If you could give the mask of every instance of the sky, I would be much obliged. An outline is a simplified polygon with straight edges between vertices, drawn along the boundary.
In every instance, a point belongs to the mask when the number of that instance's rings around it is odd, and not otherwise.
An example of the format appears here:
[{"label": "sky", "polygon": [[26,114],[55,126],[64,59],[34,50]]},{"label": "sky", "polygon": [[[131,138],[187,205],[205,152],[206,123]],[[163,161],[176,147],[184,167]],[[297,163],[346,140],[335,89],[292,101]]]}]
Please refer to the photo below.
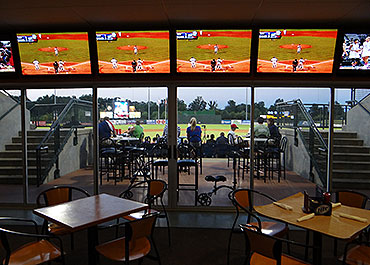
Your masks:
[{"label": "sky", "polygon": [[[178,98],[182,99],[188,104],[194,100],[198,96],[202,96],[204,100],[208,102],[212,100],[217,102],[219,108],[225,107],[230,99],[234,100],[237,104],[246,103],[250,104],[250,88],[232,87],[211,87],[207,88],[201,87],[178,87]],[[264,101],[267,107],[273,104],[277,98],[281,98],[286,101],[300,98],[305,104],[316,103],[329,103],[330,93],[329,88],[262,88],[256,88],[255,95],[255,102]],[[123,100],[129,99],[132,101],[147,101],[149,95],[152,102],[156,102],[167,97],[167,87],[157,87],[155,88],[150,88],[150,93],[148,93],[149,88],[104,88],[98,89],[98,97],[108,97],[112,98],[117,97]],[[74,89],[27,89],[27,95],[30,100],[35,100],[39,97],[46,95],[52,96],[56,90],[57,96],[74,96],[79,97],[84,94],[91,94],[93,89],[87,88],[78,88]],[[335,100],[343,104],[350,99],[350,89],[336,89]],[[12,94],[19,95],[19,91],[7,91]]]}]

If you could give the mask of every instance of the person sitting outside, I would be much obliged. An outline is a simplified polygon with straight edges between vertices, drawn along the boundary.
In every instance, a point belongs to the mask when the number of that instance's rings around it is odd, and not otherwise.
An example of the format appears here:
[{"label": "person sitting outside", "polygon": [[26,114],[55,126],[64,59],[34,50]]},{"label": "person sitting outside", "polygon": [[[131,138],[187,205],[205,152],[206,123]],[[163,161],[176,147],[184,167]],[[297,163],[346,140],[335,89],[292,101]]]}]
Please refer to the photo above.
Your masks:
[{"label": "person sitting outside", "polygon": [[221,132],[220,135],[216,140],[216,144],[228,144],[228,140],[225,136],[224,132]]},{"label": "person sitting outside", "polygon": [[132,137],[136,138],[140,138],[140,137],[144,132],[144,130],[139,120],[138,121],[137,119],[136,124],[130,131],[129,129],[129,133]]},{"label": "person sitting outside", "polygon": [[233,145],[237,143],[237,136],[235,132],[237,128],[238,129],[239,129],[237,125],[235,124],[231,124],[231,128],[229,132],[228,133],[229,144]]},{"label": "person sitting outside", "polygon": [[270,136],[270,132],[269,128],[265,125],[263,124],[264,122],[264,118],[260,117],[257,120],[257,122],[258,124],[254,126],[254,136],[257,138],[268,138]]},{"label": "person sitting outside", "polygon": [[206,143],[209,144],[216,144],[215,136],[216,135],[212,134],[210,135],[210,139],[208,139]]},{"label": "person sitting outside", "polygon": [[104,117],[102,121],[100,122],[98,126],[99,134],[99,139],[104,139],[109,138],[113,135],[115,138],[115,129],[112,123],[110,122],[108,117]]},{"label": "person sitting outside", "polygon": [[195,117],[192,117],[190,120],[190,125],[187,129],[187,138],[191,146],[198,148],[201,146],[201,135],[202,131],[200,126],[197,125],[197,121]]},{"label": "person sitting outside", "polygon": [[273,118],[269,118],[267,121],[268,126],[270,134],[270,138],[272,138],[276,140],[276,141],[280,141],[281,137],[281,135],[278,128],[274,123],[274,119]]}]

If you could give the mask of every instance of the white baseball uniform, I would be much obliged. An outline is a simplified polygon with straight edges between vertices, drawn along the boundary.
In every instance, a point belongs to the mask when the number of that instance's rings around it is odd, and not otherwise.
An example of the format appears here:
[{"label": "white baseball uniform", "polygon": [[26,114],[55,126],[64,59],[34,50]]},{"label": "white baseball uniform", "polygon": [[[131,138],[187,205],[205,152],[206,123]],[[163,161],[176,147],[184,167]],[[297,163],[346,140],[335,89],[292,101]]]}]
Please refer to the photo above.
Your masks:
[{"label": "white baseball uniform", "polygon": [[59,51],[57,47],[55,47],[54,50],[55,56],[58,56],[59,55]]},{"label": "white baseball uniform", "polygon": [[216,64],[216,69],[221,70],[222,69],[222,65],[221,64],[223,60],[221,59],[217,59]]},{"label": "white baseball uniform", "polygon": [[304,59],[299,59],[298,63],[298,67],[297,65],[298,69],[303,69],[304,67],[304,65],[303,65],[305,61]]},{"label": "white baseball uniform", "polygon": [[302,49],[300,44],[299,46],[298,44],[297,49],[297,53],[300,53]]},{"label": "white baseball uniform", "polygon": [[139,59],[137,62],[137,70],[143,70],[143,60]]},{"label": "white baseball uniform", "polygon": [[217,54],[218,52],[218,45],[215,45],[214,48],[214,53]]},{"label": "white baseball uniform", "polygon": [[369,56],[370,56],[370,41],[365,41],[363,44],[362,57]]},{"label": "white baseball uniform", "polygon": [[59,72],[66,70],[64,68],[64,63],[61,59],[58,63],[59,65]]},{"label": "white baseball uniform", "polygon": [[137,47],[135,45],[133,49],[134,50],[134,54],[137,55],[138,51]]},{"label": "white baseball uniform", "polygon": [[112,67],[113,69],[117,69],[118,68],[117,61],[115,58],[112,58],[111,63],[112,63]]},{"label": "white baseball uniform", "polygon": [[277,63],[278,59],[275,57],[274,56],[271,60],[272,64],[272,68],[276,68],[277,67]]},{"label": "white baseball uniform", "polygon": [[192,68],[196,68],[196,59],[193,57],[190,58],[191,66]]},{"label": "white baseball uniform", "polygon": [[349,58],[352,59],[356,59],[360,58],[360,51],[361,53],[360,44],[358,43],[354,43],[350,45],[350,49]]},{"label": "white baseball uniform", "polygon": [[39,65],[39,61],[38,60],[34,60],[33,62],[35,69],[35,70],[39,70],[40,69]]}]

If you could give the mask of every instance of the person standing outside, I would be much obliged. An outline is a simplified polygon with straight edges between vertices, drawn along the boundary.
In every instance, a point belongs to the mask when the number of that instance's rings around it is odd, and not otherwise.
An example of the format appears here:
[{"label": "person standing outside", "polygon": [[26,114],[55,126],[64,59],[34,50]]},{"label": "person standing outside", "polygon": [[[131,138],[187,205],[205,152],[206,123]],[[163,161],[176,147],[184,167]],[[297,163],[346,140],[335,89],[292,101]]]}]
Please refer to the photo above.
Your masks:
[{"label": "person standing outside", "polygon": [[192,117],[190,120],[190,125],[187,129],[187,138],[189,141],[190,145],[196,148],[199,148],[201,145],[201,136],[202,132],[201,127],[197,125],[197,121],[195,117]]},{"label": "person standing outside", "polygon": [[134,45],[133,50],[134,54],[137,55],[138,53],[138,49],[136,45]]},{"label": "person standing outside", "polygon": [[298,44],[297,47],[297,52],[296,50],[297,54],[300,54],[302,49],[302,48],[301,44]]},{"label": "person standing outside", "polygon": [[58,47],[54,47],[54,51],[56,57],[57,55],[58,57],[59,53]]},{"label": "person standing outside", "polygon": [[218,54],[218,51],[219,49],[217,44],[215,44],[214,47],[214,54]]}]

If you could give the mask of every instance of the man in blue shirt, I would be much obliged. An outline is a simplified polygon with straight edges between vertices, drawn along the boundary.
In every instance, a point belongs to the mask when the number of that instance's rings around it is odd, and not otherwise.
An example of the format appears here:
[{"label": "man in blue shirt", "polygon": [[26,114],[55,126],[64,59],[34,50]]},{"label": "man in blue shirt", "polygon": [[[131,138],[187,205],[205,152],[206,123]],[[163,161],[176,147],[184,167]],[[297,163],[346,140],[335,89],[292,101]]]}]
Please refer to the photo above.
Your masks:
[{"label": "man in blue shirt", "polygon": [[98,127],[99,131],[99,138],[102,139],[106,138],[110,138],[112,134],[115,136],[114,128],[112,124],[110,122],[108,117],[106,117],[99,123]]}]

